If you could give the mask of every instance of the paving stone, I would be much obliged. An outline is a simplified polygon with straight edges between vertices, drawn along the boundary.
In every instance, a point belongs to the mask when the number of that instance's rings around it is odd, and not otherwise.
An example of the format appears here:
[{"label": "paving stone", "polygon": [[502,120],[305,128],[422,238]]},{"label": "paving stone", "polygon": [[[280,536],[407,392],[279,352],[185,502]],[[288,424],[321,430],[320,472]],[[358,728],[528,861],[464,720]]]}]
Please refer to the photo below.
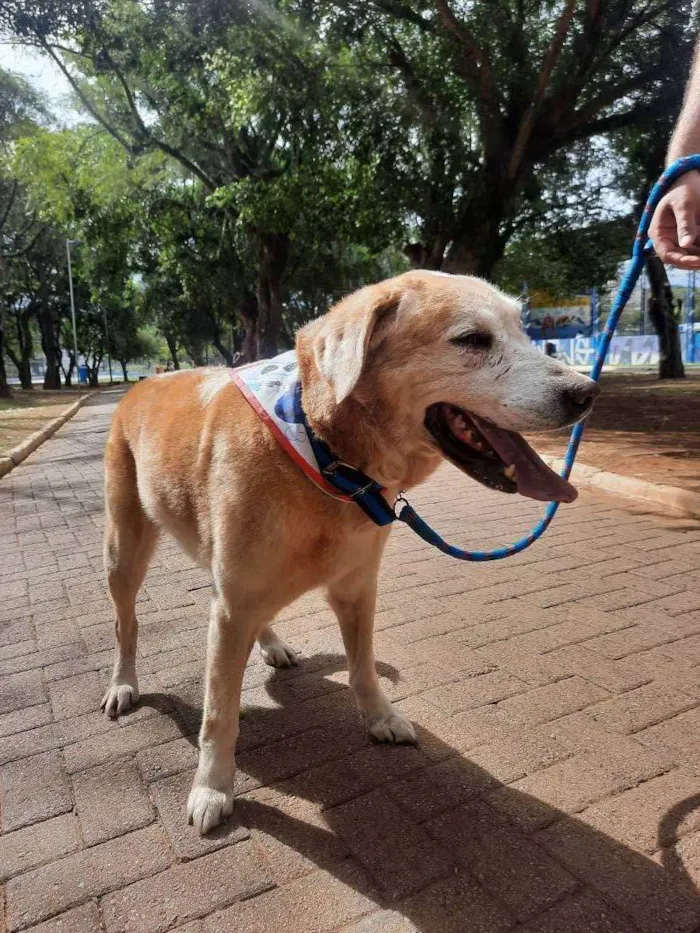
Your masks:
[{"label": "paving stone", "polygon": [[188,863],[177,865],[152,877],[139,881],[103,898],[102,908],[106,930],[110,933],[122,933],[137,930],[141,933],[159,933],[170,929],[177,923],[181,924],[227,906],[237,900],[253,897],[273,886],[266,873],[263,861],[255,852],[250,841],[241,843],[204,856]]},{"label": "paving stone", "polygon": [[399,909],[419,931],[439,931],[443,933],[464,933],[467,917],[469,933],[502,933],[513,928],[515,919],[500,902],[492,897],[469,875],[460,874],[429,886],[403,903]]},{"label": "paving stone", "polygon": [[627,847],[579,822],[563,819],[537,834],[535,839],[553,858],[574,876],[597,891],[605,900],[631,919],[637,929],[645,933],[688,933],[696,928],[700,922],[700,898],[681,881],[665,873],[649,859],[630,851]]},{"label": "paving stone", "polygon": [[77,822],[72,814],[65,814],[0,836],[0,881],[29,870],[39,865],[53,861],[79,848],[81,844]]},{"label": "paving stone", "polygon": [[12,879],[6,885],[8,927],[11,932],[63,912],[88,900],[132,883],[139,879],[161,872],[171,864],[172,854],[160,826],[151,826],[83,851],[78,852]]},{"label": "paving stone", "polygon": [[650,854],[661,848],[668,847],[690,831],[700,829],[700,810],[696,807],[688,805],[688,801],[697,802],[697,776],[681,768],[649,780],[620,794],[597,803],[579,814],[579,819],[602,832],[609,832],[617,839],[636,851]]},{"label": "paving stone", "polygon": [[97,903],[91,902],[61,914],[36,926],[31,927],[28,933],[100,933],[102,926]]},{"label": "paving stone", "polygon": [[429,835],[406,816],[386,793],[379,790],[327,811],[326,818],[333,831],[341,835],[355,856],[369,872],[382,891],[392,898],[403,897],[423,888],[431,881],[447,874],[452,863],[451,855],[431,839]]},{"label": "paving stone", "polygon": [[41,670],[31,670],[0,678],[0,714],[8,713],[14,710],[42,703],[47,699]]},{"label": "paving stone", "polygon": [[589,891],[581,891],[565,897],[562,901],[543,913],[540,917],[518,928],[518,933],[582,933],[638,933],[638,928],[632,925],[631,921],[593,892]]},{"label": "paving stone", "polygon": [[55,721],[98,710],[103,693],[96,674],[92,671],[48,683],[48,688]]},{"label": "paving stone", "polygon": [[317,802],[295,795],[291,782],[285,782],[274,788],[260,788],[237,799],[234,809],[234,817],[247,827],[258,847],[263,849],[273,880],[280,885],[315,871],[319,866],[340,873],[351,853],[345,841],[331,830],[324,814]]},{"label": "paving stone", "polygon": [[168,717],[155,717],[120,728],[115,722],[111,723],[112,729],[105,735],[99,734],[67,746],[64,753],[69,774],[85,770],[107,761],[116,759],[132,754],[152,745],[164,742],[179,735],[181,730],[178,724]]},{"label": "paving stone", "polygon": [[197,765],[198,751],[195,743],[184,737],[180,737],[171,741],[143,749],[136,754],[136,760],[146,783],[165,778],[183,771],[188,771],[193,773]]},{"label": "paving stone", "polygon": [[518,696],[506,700],[500,704],[500,708],[507,717],[518,723],[534,725],[558,718],[568,713],[588,707],[609,695],[607,691],[576,676],[552,684],[532,689]]},{"label": "paving stone", "polygon": [[562,896],[576,887],[575,879],[560,867],[545,851],[513,829],[482,801],[471,801],[457,809],[448,812],[426,824],[427,831],[442,843],[494,897],[507,906],[519,920],[527,920],[559,900]]},{"label": "paving stone", "polygon": [[155,815],[136,763],[130,759],[122,759],[73,775],[72,780],[76,809],[86,846],[92,846],[128,832],[141,828],[151,822]]},{"label": "paving stone", "polygon": [[33,729],[51,723],[52,717],[51,704],[43,703],[38,705],[22,708],[0,716],[0,737],[8,736]]},{"label": "paving stone", "polygon": [[608,743],[593,751],[577,755],[536,772],[506,787],[499,788],[487,794],[489,802],[525,830],[530,831],[558,819],[562,811],[576,813],[591,803],[667,771],[672,767],[672,762],[663,753],[655,757],[635,743],[621,743],[616,747]]},{"label": "paving stone", "polygon": [[623,733],[636,732],[697,705],[698,700],[665,684],[651,683],[591,707],[586,711],[588,715],[608,730]]},{"label": "paving stone", "polygon": [[3,794],[2,819],[3,832],[8,832],[29,824],[42,821],[73,809],[73,800],[62,756],[59,751],[51,751],[34,757],[26,758],[6,764],[1,771]]},{"label": "paving stone", "polygon": [[424,694],[425,698],[446,712],[451,714],[490,704],[522,691],[526,686],[523,682],[504,672],[496,671],[455,683],[439,687],[428,691]]},{"label": "paving stone", "polygon": [[269,933],[273,930],[285,930],[289,933],[325,933],[375,908],[375,903],[367,894],[368,884],[356,867],[348,864],[339,879],[325,872],[316,872],[209,917],[205,922],[207,933],[228,933],[234,929],[249,933]]},{"label": "paving stone", "polygon": [[0,739],[0,765],[5,763],[32,756],[51,749],[59,747],[62,743],[52,722],[46,725],[17,732]]}]

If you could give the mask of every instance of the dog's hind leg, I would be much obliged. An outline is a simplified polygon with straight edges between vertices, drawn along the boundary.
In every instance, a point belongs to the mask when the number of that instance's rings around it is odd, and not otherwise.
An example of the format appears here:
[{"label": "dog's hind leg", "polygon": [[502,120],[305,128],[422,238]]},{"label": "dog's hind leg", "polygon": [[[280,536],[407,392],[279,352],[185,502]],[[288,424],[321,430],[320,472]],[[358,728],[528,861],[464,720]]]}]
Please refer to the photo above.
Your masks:
[{"label": "dog's hind leg", "polygon": [[286,668],[298,665],[298,653],[275,633],[272,627],[268,625],[258,634],[257,640],[261,655],[268,665],[278,668]]},{"label": "dog's hind leg", "polygon": [[147,517],[139,501],[134,460],[118,424],[114,424],[105,453],[105,486],[106,520],[104,547],[104,561],[110,593],[116,610],[116,649],[112,680],[100,705],[108,716],[113,717],[123,713],[138,701],[139,695],[135,664],[137,638],[136,599],[158,539],[158,529]]},{"label": "dog's hind leg", "polygon": [[346,651],[349,671],[349,684],[359,708],[367,722],[371,735],[379,741],[391,743],[416,743],[416,733],[412,723],[402,714],[394,710],[391,703],[382,690],[377,676],[373,650],[373,630],[376,596],[376,572],[368,572],[363,569],[334,584],[328,589],[327,598],[338,619]]}]

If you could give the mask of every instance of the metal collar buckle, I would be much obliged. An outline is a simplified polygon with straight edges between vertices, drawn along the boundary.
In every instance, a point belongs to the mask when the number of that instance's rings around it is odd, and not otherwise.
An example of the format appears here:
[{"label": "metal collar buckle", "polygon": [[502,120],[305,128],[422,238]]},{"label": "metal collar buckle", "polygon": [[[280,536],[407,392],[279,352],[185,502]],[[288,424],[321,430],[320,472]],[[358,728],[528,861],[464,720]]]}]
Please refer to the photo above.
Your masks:
[{"label": "metal collar buckle", "polygon": [[[331,477],[336,473],[339,467],[344,467],[356,473],[360,473],[361,471],[349,464],[339,460],[335,460],[322,469],[321,472],[324,476]],[[364,495],[374,485],[374,481],[370,480],[365,486],[358,489],[351,493],[347,494],[350,499],[354,499],[359,496]]]}]

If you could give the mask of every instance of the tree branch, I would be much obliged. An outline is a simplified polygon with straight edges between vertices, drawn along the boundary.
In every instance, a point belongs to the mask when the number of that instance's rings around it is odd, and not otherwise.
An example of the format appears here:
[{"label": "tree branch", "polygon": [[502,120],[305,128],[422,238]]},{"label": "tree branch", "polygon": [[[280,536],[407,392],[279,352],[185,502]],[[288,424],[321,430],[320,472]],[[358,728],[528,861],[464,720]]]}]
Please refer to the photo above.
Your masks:
[{"label": "tree branch", "polygon": [[374,5],[379,9],[397,18],[413,24],[425,32],[431,32],[434,28],[434,24],[429,20],[424,19],[421,15],[396,0],[374,0]]},{"label": "tree branch", "polygon": [[132,149],[127,140],[123,138],[119,132],[102,116],[82,90],[53,48],[43,38],[39,38],[40,47],[45,51],[61,71],[79,98],[81,102],[91,116],[127,151],[131,153]]},{"label": "tree branch", "polygon": [[446,0],[436,0],[435,4],[443,27],[455,38],[457,42],[466,52],[468,57],[463,63],[464,74],[471,74],[476,88],[481,94],[484,100],[494,101],[495,97],[495,87],[489,62],[485,53],[464,24],[458,20]]},{"label": "tree branch", "polygon": [[671,104],[674,96],[679,98],[682,91],[682,86],[675,94],[671,93],[664,100],[658,99],[652,103],[639,104],[625,111],[620,112],[572,127],[563,135],[557,137],[553,144],[558,148],[564,142],[571,142],[615,131],[634,124],[646,125],[654,119],[658,118],[660,109]]},{"label": "tree branch", "polygon": [[403,77],[409,94],[417,103],[423,115],[431,125],[438,120],[438,108],[434,100],[426,91],[398,40],[394,37],[379,31],[389,46],[389,60],[399,71]]},{"label": "tree branch", "polygon": [[12,181],[10,184],[10,192],[6,208],[0,218],[0,232],[3,231],[16,197],[18,185],[18,181]]},{"label": "tree branch", "polygon": [[516,176],[522,162],[524,153],[533,131],[535,124],[535,119],[542,102],[545,92],[569,31],[576,7],[576,0],[567,0],[566,5],[559,18],[552,41],[543,62],[538,79],[535,93],[520,123],[508,167],[508,177],[512,180]]},{"label": "tree branch", "polygon": [[194,162],[177,149],[154,136],[146,126],[140,114],[133,94],[121,70],[112,57],[103,42],[102,49],[109,64],[123,91],[130,112],[134,120],[141,142],[154,146],[178,161],[184,167],[195,175],[211,190],[216,189],[217,185],[209,175]]}]

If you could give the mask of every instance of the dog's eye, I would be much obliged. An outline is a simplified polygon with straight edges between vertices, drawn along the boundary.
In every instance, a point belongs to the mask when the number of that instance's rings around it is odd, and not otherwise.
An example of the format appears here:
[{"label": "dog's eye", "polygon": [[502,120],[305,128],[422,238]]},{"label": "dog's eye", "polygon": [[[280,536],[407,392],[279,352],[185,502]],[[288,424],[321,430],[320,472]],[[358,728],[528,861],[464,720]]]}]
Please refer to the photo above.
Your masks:
[{"label": "dog's eye", "polygon": [[450,342],[461,347],[465,347],[483,349],[490,349],[493,343],[493,339],[490,334],[482,332],[469,332],[452,338]]}]

